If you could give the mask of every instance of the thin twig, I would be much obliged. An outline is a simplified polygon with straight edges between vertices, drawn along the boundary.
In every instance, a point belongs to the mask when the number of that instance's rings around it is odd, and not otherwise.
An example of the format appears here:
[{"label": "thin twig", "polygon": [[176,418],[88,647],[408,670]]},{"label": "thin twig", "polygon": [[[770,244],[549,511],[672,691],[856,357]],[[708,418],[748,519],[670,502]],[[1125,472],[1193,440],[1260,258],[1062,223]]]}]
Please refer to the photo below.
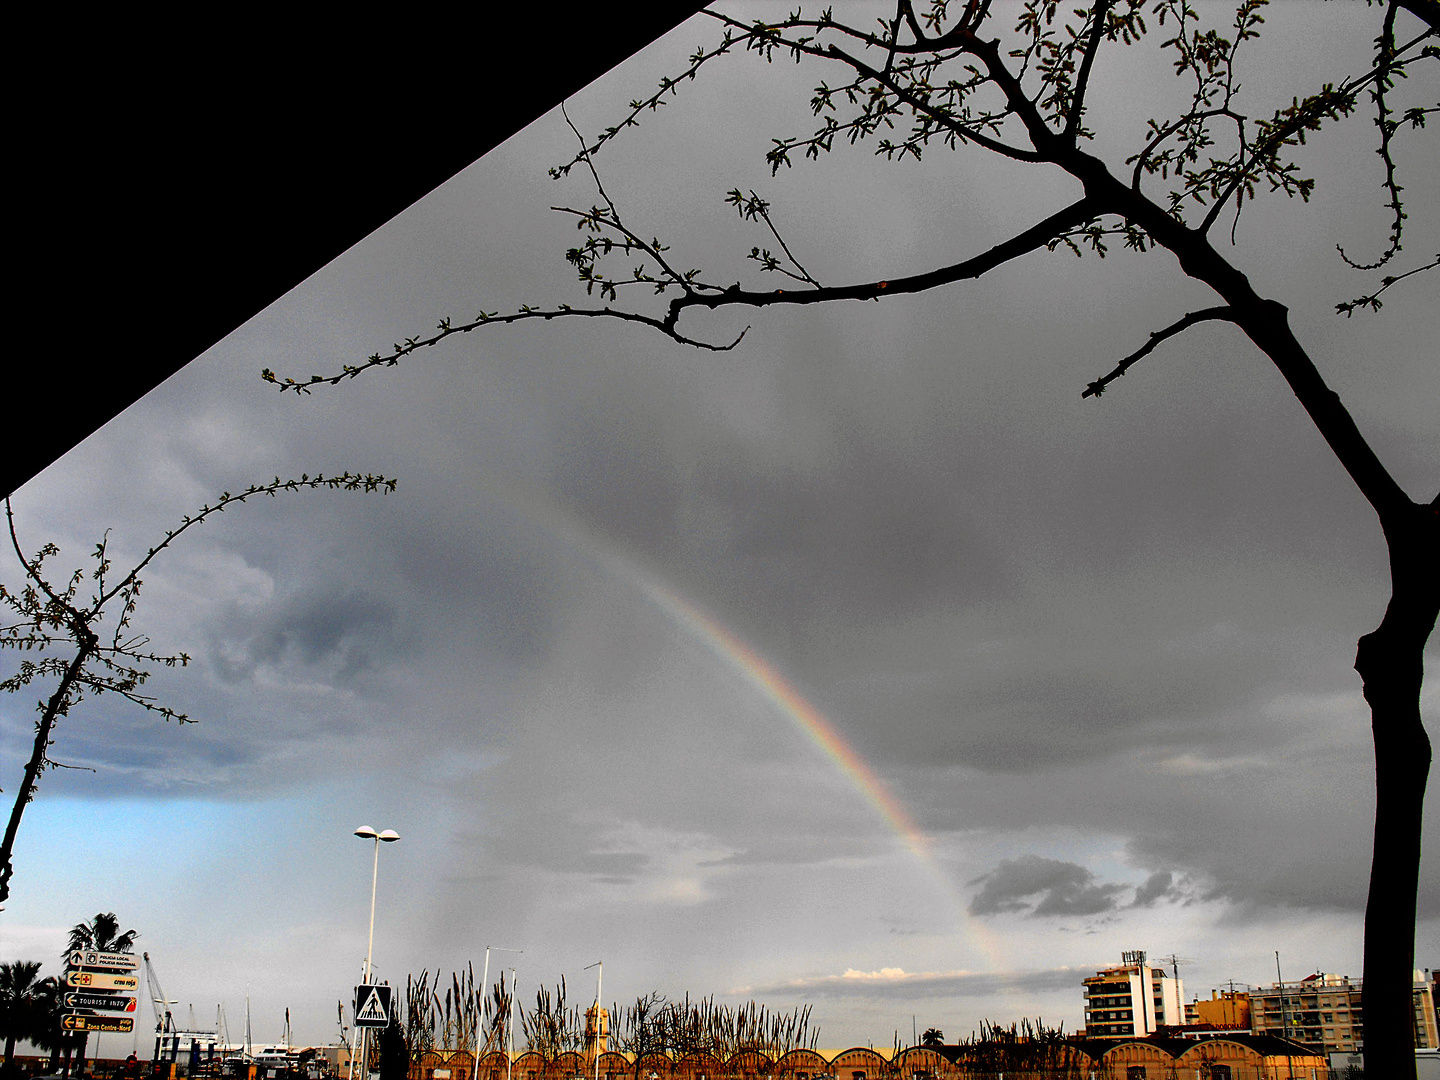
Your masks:
[{"label": "thin twig", "polygon": [[1234,312],[1227,306],[1220,306],[1189,313],[1166,328],[1152,333],[1144,346],[1121,360],[1111,372],[1096,381],[1089,383],[1081,398],[1102,395],[1109,384],[1124,375],[1131,366],[1150,353],[1164,341],[1203,321],[1221,320],[1235,322]]}]

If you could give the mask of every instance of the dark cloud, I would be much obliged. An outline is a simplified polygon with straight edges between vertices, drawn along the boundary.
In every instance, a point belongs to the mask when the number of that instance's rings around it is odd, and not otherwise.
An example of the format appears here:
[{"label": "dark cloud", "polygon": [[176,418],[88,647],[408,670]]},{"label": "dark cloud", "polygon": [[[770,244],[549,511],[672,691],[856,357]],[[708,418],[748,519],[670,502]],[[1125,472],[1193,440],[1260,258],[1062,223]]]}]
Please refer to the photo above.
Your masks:
[{"label": "dark cloud", "polygon": [[1079,864],[1033,855],[1027,855],[1011,860],[1003,860],[993,871],[969,882],[982,887],[969,904],[969,912],[974,915],[991,915],[1005,913],[1027,913],[1034,917],[1094,915],[1113,910],[1119,906],[1118,896],[1127,888],[1122,885],[1097,882],[1093,873]]},{"label": "dark cloud", "polygon": [[588,524],[613,542],[645,553],[680,579],[695,582],[702,595],[724,605],[749,631],[804,649],[808,628],[856,618],[887,618],[933,604],[956,604],[1004,592],[1006,570],[963,508],[963,495],[945,478],[916,473],[904,443],[880,443],[847,416],[826,418],[827,459],[818,471],[813,462],[792,460],[783,432],[759,446],[747,446],[695,413],[695,403],[641,386],[624,398],[613,385],[571,419],[566,435],[562,498],[577,508]]},{"label": "dark cloud", "polygon": [[371,667],[376,648],[392,645],[396,610],[393,603],[352,589],[341,592],[311,591],[268,608],[259,624],[239,643],[244,657],[237,663],[216,655],[216,671],[230,682],[249,677],[260,664],[313,666],[325,663],[336,667],[335,677],[343,683],[352,683]]},{"label": "dark cloud", "polygon": [[1136,907],[1151,907],[1163,900],[1176,900],[1182,898],[1184,894],[1176,885],[1173,874],[1169,871],[1156,871],[1136,890],[1132,905]]}]

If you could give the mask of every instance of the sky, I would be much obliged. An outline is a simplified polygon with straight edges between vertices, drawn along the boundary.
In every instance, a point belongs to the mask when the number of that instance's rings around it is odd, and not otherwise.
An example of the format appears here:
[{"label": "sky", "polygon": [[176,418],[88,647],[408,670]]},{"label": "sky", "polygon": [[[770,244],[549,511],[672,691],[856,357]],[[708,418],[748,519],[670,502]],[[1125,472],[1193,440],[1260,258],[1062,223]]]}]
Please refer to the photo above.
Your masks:
[{"label": "sky", "polygon": [[[547,177],[578,145],[558,110],[547,114],[248,322],[19,490],[13,502],[23,547],[59,544],[58,566],[81,567],[106,531],[118,567],[216,494],[279,475],[354,470],[396,477],[393,495],[307,492],[240,506],[187,535],[146,573],[137,625],[159,650],[191,653],[189,668],[157,672],[148,689],[200,722],[177,728],[118,700],[88,701],[58,728],[49,772],[21,827],[13,896],[0,918],[0,960],[40,959],[54,975],[67,928],[104,910],[134,929],[180,1019],[240,1027],[248,997],[256,1041],[278,1040],[288,1007],[298,1044],[328,1043],[365,958],[373,845],[350,834],[364,824],[402,834],[379,853],[373,964],[380,979],[482,966],[514,968],[522,1001],[562,980],[584,1000],[601,960],[607,1002],[653,992],[812,1009],[820,1046],[887,1045],[929,1026],[961,1038],[985,1020],[1083,1024],[1080,980],[1134,948],[1173,958],[1189,999],[1219,987],[1324,971],[1358,976],[1373,804],[1368,717],[1352,665],[1356,639],[1379,622],[1389,590],[1378,525],[1269,363],[1227,326],[1203,325],[1164,345],[1096,402],[1079,392],[1178,315],[1211,302],[1165,255],[1034,253],[978,281],[879,303],[692,316],[691,333],[745,340],[729,353],[690,350],[644,327],[588,319],[490,327],[312,396],[280,395],[258,375],[330,373],[452,317],[587,300],[563,256],[579,234],[552,206],[595,203],[588,176]],[[773,239],[723,203],[730,188],[761,193],[792,251],[827,285],[921,272],[982,250],[1075,197],[1062,177],[937,148],[916,165],[847,145],[772,177],[763,157],[773,138],[807,133],[816,69],[741,55],[716,64],[596,158],[606,188],[628,222],[714,281],[774,285],[744,255]],[[1432,497],[1439,440],[1434,285],[1423,277],[1389,290],[1383,311],[1339,318],[1333,306],[1370,288],[1335,252],[1379,253],[1388,228],[1370,122],[1363,117],[1309,139],[1299,159],[1320,181],[1309,203],[1265,196],[1242,217],[1231,255],[1260,291],[1288,305],[1292,326],[1404,488]],[[1277,4],[1240,72],[1256,114],[1364,68],[1379,8]],[[1097,72],[1096,151],[1118,167],[1177,90],[1150,37]],[[568,101],[569,118],[584,132],[613,124],[718,30],[698,15]],[[1403,269],[1435,250],[1437,174],[1423,133],[1397,149],[1410,212]],[[10,797],[30,747],[29,695],[0,701],[0,785]],[[1440,868],[1423,864],[1416,964],[1440,962]],[[100,1052],[145,1051],[149,1038],[110,1035]]]}]

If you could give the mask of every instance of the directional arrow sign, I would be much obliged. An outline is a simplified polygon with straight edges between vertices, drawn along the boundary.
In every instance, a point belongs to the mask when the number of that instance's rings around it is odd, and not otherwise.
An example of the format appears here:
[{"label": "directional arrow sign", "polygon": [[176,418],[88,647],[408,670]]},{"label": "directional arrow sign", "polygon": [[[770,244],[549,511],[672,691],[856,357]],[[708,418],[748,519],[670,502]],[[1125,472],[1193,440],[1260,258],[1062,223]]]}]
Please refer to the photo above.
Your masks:
[{"label": "directional arrow sign", "polygon": [[97,1016],[68,1014],[62,1018],[62,1028],[72,1031],[86,1031],[130,1033],[133,1029],[133,1019],[129,1017],[101,1017]]},{"label": "directional arrow sign", "polygon": [[68,965],[73,968],[102,968],[123,971],[138,970],[139,962],[133,954],[96,951],[98,950],[75,950],[69,953],[67,959]]},{"label": "directional arrow sign", "polygon": [[135,976],[71,970],[66,973],[65,980],[68,986],[91,989],[138,990],[139,979]]},{"label": "directional arrow sign", "polygon": [[74,1009],[132,1013],[136,1011],[137,998],[118,994],[107,994],[100,992],[71,991],[63,994],[63,1003],[67,1008]]}]

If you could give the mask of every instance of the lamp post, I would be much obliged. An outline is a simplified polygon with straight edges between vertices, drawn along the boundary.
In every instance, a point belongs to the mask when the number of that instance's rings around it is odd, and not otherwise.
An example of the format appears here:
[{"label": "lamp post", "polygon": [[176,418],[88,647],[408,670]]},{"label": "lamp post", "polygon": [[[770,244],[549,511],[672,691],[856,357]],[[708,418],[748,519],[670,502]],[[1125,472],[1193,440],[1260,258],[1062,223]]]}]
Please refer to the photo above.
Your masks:
[{"label": "lamp post", "polygon": [[[354,835],[363,839],[372,839],[374,843],[374,855],[372,867],[372,888],[367,949],[362,979],[362,984],[369,984],[372,976],[373,938],[378,877],[378,853],[381,842],[388,843],[398,841],[400,837],[398,833],[389,829],[379,833],[370,825],[363,825],[354,831]],[[368,1080],[368,1027],[357,1030],[357,1034],[363,1031],[361,1055],[364,1066],[366,1080]],[[349,1075],[352,1080],[354,1075],[354,1046],[352,1038],[352,1052],[349,1067]]]},{"label": "lamp post", "polygon": [[513,1056],[514,1038],[514,1023],[516,999],[516,971],[512,966],[511,971],[511,990],[509,999],[508,1022],[507,1080],[512,1080],[514,1054]]},{"label": "lamp post", "polygon": [[[489,960],[491,951],[523,954],[523,950],[497,947],[487,945],[482,973],[482,1004],[480,1028],[476,1038],[476,1063],[477,1077],[483,1041],[486,1037],[485,1025],[488,1014],[489,991],[488,980],[488,972]],[[511,993],[513,998],[513,986]]]}]

